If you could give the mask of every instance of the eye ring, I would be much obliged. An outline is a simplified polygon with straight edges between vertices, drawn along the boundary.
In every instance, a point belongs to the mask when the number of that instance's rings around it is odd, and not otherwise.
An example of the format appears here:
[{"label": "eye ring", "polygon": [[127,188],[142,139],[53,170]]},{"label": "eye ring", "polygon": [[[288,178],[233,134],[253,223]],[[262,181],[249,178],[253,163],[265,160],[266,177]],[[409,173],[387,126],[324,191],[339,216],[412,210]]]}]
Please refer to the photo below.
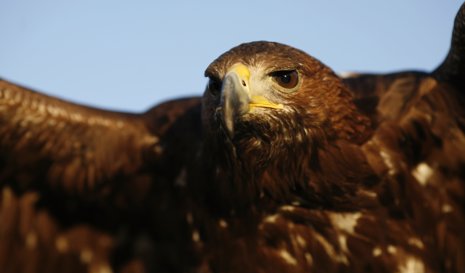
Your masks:
[{"label": "eye ring", "polygon": [[279,71],[275,71],[271,73],[270,74],[270,75],[277,84],[282,87],[286,89],[293,89],[298,85],[299,81],[299,73],[295,70],[281,70]]}]

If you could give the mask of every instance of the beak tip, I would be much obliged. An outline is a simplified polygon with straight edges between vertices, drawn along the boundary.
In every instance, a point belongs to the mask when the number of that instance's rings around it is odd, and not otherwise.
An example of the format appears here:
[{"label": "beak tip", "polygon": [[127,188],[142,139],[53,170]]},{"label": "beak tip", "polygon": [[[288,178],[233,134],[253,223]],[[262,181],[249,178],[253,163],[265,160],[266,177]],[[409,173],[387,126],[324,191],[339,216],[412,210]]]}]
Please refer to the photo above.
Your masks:
[{"label": "beak tip", "polygon": [[225,124],[226,130],[230,138],[231,137],[234,135],[234,121],[231,119],[225,119]]}]

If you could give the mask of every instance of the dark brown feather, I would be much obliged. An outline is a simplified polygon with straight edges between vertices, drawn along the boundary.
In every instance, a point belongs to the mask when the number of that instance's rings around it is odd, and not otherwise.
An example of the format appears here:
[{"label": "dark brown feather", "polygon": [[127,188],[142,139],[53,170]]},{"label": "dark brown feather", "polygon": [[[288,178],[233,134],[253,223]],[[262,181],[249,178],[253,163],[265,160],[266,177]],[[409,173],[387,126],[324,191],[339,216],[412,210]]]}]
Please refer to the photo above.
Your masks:
[{"label": "dark brown feather", "polygon": [[[72,104],[31,91],[5,81],[0,81],[1,129],[2,164],[7,171],[0,176],[2,181],[10,181],[14,187],[20,189],[34,187],[34,183],[41,181],[51,187],[59,187],[69,192],[88,192],[119,176],[126,176],[140,170],[143,165],[143,151],[152,149],[155,154],[159,140],[158,136],[150,133],[147,129],[140,116],[104,111]],[[7,173],[14,168],[21,170],[34,169],[30,171],[17,173]]]},{"label": "dark brown feather", "polygon": [[[38,93],[5,81],[0,81],[0,184],[3,194],[0,200],[0,227],[2,231],[0,243],[0,267],[9,272],[30,272],[81,271],[97,272],[126,266],[137,268],[141,266],[141,257],[131,260],[135,251],[153,240],[158,240],[160,230],[171,227],[179,218],[174,215],[167,215],[166,206],[176,206],[176,193],[172,185],[182,166],[186,165],[198,139],[200,98],[194,98],[167,102],[142,114],[131,114],[112,112],[74,104]],[[140,233],[162,218],[166,225],[157,225],[147,236]],[[100,236],[107,239],[103,250],[99,245]],[[174,253],[168,253],[159,255],[161,261]],[[34,259],[32,263],[24,263],[23,259]],[[156,262],[148,262],[142,268],[149,267]],[[22,234],[16,233],[21,225]],[[24,225],[19,219],[23,219],[28,222]],[[149,219],[140,215],[152,215]],[[146,244],[141,238],[148,237]],[[123,259],[114,259],[122,255]]]}]

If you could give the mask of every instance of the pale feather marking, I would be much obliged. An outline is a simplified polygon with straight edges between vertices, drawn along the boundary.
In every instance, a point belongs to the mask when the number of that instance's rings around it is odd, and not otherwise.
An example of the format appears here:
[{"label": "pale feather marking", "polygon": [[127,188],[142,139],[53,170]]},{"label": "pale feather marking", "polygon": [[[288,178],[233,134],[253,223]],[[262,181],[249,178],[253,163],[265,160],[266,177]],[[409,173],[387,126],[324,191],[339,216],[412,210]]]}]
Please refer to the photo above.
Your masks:
[{"label": "pale feather marking", "polygon": [[340,213],[330,214],[329,216],[331,221],[336,227],[349,233],[349,234],[353,234],[358,220],[361,216],[361,213],[357,212],[358,213]]},{"label": "pale feather marking", "polygon": [[374,257],[376,257],[380,256],[382,253],[382,249],[379,247],[374,247],[372,253]]},{"label": "pale feather marking", "polygon": [[289,264],[292,265],[297,265],[297,261],[287,250],[283,249],[279,252],[280,255],[283,259],[285,261]]},{"label": "pale feather marking", "polygon": [[83,249],[80,254],[80,258],[81,262],[85,264],[89,264],[92,261],[93,257],[93,252],[89,249]]},{"label": "pale feather marking", "polygon": [[398,272],[401,273],[424,273],[425,271],[425,266],[419,259],[412,257],[408,257],[405,263],[406,264],[401,264],[398,269]]},{"label": "pale feather marking", "polygon": [[429,178],[432,176],[434,171],[433,170],[427,163],[423,162],[419,164],[416,167],[412,172],[412,174],[421,185],[424,186],[428,183]]}]

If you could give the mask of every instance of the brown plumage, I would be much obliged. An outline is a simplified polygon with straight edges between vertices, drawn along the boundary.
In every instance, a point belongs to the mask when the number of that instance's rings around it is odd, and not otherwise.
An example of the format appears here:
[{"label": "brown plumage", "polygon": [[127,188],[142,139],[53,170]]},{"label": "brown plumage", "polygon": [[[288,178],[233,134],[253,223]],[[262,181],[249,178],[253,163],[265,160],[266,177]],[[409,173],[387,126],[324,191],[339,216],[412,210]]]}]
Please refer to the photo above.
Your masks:
[{"label": "brown plumage", "polygon": [[3,272],[404,272],[465,272],[465,118],[464,74],[465,8],[464,4],[456,19],[451,49],[445,61],[432,73],[408,71],[383,75],[361,74],[342,79],[319,61],[299,50],[278,43],[256,42],[239,45],[219,57],[205,70],[210,81],[202,98],[193,98],[166,102],[142,114],[116,113],[80,106],[42,95],[5,81],[0,81],[0,237],[0,267]]}]

